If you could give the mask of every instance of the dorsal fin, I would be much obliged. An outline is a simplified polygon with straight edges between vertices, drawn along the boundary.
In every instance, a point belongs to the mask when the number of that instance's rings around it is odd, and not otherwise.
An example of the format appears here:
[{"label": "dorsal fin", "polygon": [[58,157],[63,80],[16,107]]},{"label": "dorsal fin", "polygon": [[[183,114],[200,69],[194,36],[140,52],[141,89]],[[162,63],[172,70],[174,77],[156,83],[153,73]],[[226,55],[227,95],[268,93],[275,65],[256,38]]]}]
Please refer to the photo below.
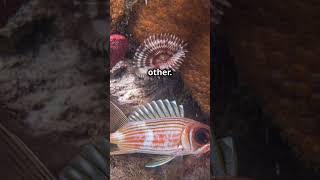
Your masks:
[{"label": "dorsal fin", "polygon": [[110,101],[110,132],[114,132],[118,129],[124,125],[128,122],[128,119],[121,109],[112,101]]},{"label": "dorsal fin", "polygon": [[129,121],[140,121],[154,119],[169,117],[184,117],[184,112],[182,104],[181,106],[180,104],[178,108],[176,101],[170,101],[168,99],[162,100],[153,101],[139,108],[135,111],[129,116]]}]

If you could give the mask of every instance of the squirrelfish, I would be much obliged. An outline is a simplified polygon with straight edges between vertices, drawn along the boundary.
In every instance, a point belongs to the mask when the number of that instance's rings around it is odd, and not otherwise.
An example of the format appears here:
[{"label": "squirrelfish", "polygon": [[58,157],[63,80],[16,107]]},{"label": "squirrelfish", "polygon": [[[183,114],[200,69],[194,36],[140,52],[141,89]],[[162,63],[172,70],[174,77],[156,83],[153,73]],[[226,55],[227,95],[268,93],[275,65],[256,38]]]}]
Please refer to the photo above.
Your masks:
[{"label": "squirrelfish", "polygon": [[115,131],[110,134],[110,143],[117,145],[117,150],[111,151],[111,155],[115,155],[135,153],[142,153],[158,155],[154,162],[147,163],[145,167],[155,167],[160,166],[174,159],[175,157],[187,155],[195,155],[199,156],[210,151],[210,130],[209,126],[194,120],[184,117],[184,110],[182,105],[177,106],[176,101],[162,100],[158,100],[147,104],[139,108],[127,118],[123,112],[112,102],[110,102],[111,122],[119,122],[117,123],[112,123],[111,126]]}]

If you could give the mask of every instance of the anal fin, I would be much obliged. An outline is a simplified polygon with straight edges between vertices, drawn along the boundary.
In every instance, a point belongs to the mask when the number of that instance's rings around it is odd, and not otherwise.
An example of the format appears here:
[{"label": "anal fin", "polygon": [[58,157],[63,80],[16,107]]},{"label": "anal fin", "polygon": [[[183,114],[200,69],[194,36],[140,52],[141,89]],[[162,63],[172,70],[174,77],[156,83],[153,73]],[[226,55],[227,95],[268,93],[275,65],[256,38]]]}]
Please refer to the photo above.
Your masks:
[{"label": "anal fin", "polygon": [[158,156],[154,158],[153,157],[154,161],[151,162],[146,164],[145,167],[150,168],[152,168],[160,166],[165,164],[169,162],[175,158],[177,156]]}]

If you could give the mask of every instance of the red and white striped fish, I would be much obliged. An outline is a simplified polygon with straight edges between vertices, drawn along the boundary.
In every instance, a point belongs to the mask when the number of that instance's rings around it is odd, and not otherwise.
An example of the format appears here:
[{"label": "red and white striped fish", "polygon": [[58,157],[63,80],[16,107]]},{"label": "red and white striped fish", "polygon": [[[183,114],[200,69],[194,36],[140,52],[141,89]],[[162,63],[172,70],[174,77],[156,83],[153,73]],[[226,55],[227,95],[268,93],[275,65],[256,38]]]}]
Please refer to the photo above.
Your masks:
[{"label": "red and white striped fish", "polygon": [[210,151],[210,130],[209,126],[188,118],[184,118],[184,112],[182,104],[178,107],[175,101],[159,100],[147,104],[138,109],[127,118],[121,110],[112,102],[110,103],[111,121],[113,123],[116,119],[117,124],[111,124],[111,126],[115,131],[110,134],[110,142],[117,145],[117,151],[111,151],[111,155],[127,154],[134,153],[143,153],[161,155],[152,162],[147,164],[146,167],[156,167],[164,164],[179,156],[190,155],[200,155]]}]

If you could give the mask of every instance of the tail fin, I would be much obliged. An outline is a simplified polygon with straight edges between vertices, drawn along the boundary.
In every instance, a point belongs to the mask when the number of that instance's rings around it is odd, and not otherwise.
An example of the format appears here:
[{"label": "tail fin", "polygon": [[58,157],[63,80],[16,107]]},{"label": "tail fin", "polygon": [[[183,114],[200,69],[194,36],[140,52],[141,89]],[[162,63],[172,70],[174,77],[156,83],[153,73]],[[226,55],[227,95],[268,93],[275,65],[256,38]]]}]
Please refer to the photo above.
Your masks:
[{"label": "tail fin", "polygon": [[111,101],[110,102],[110,131],[111,133],[114,132],[128,122],[128,119],[122,110],[117,106],[115,102]]}]

